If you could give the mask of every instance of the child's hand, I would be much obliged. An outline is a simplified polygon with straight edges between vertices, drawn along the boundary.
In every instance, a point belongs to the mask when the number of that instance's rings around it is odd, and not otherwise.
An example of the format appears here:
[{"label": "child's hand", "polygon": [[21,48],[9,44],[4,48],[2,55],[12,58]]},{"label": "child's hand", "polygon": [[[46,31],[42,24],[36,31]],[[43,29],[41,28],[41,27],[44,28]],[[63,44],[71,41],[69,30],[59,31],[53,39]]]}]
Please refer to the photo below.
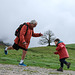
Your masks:
[{"label": "child's hand", "polygon": [[58,54],[58,52],[54,52],[54,54]]},{"label": "child's hand", "polygon": [[56,52],[53,53],[56,54]]}]

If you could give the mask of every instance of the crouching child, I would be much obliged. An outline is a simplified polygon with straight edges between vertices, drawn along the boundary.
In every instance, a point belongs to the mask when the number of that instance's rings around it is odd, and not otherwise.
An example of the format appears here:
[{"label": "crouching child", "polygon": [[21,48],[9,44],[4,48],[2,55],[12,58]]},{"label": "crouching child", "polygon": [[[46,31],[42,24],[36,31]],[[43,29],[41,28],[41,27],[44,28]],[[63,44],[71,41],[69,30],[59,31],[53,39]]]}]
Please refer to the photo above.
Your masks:
[{"label": "crouching child", "polygon": [[58,71],[62,71],[63,72],[64,63],[66,65],[69,70],[71,63],[67,62],[65,59],[69,58],[69,55],[64,43],[61,41],[59,40],[61,39],[55,39],[54,41],[56,46],[57,46],[56,50],[58,51],[53,53],[56,54],[58,54],[60,58],[59,61],[60,59],[60,66],[62,66],[58,69],[56,70]]}]

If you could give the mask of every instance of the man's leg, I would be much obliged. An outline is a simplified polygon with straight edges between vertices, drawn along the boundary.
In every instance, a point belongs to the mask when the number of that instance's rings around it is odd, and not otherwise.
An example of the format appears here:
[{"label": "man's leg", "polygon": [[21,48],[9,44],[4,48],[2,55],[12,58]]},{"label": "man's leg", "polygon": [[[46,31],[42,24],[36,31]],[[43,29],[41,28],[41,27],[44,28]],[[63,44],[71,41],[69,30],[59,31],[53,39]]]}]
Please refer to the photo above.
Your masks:
[{"label": "man's leg", "polygon": [[6,49],[8,50],[15,49],[11,46],[10,46]]},{"label": "man's leg", "polygon": [[8,54],[7,50],[15,49],[12,47],[14,46],[8,46],[10,47],[5,47],[5,50],[4,51],[6,55]]},{"label": "man's leg", "polygon": [[23,61],[26,55],[27,51],[23,50],[22,56],[21,60],[22,59]]},{"label": "man's leg", "polygon": [[27,51],[23,50],[22,56],[21,60],[19,64],[20,65],[27,66],[23,63],[24,61],[24,59],[26,55]]},{"label": "man's leg", "polygon": [[19,48],[18,44],[14,43],[13,46],[5,47],[5,54],[7,55],[8,54],[7,50],[14,50],[14,49],[18,50]]}]

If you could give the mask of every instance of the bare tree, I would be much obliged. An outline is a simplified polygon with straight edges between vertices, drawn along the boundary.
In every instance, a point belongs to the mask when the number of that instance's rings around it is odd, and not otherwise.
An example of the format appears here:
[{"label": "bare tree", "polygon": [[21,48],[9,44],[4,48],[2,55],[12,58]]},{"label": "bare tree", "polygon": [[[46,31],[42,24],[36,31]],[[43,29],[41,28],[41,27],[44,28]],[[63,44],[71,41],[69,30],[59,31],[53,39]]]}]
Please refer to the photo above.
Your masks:
[{"label": "bare tree", "polygon": [[51,30],[48,30],[48,32],[47,30],[41,38],[39,42],[42,46],[43,45],[48,44],[49,47],[54,40],[55,39],[54,34]]}]

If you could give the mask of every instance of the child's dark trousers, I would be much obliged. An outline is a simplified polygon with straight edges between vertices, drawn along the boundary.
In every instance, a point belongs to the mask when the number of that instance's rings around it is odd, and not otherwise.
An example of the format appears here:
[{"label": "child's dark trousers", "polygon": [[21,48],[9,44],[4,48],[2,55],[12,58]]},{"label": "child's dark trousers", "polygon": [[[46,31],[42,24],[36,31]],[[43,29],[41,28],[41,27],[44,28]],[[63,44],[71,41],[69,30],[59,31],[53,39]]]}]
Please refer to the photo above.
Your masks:
[{"label": "child's dark trousers", "polygon": [[67,58],[62,58],[64,59],[60,59],[60,64],[63,69],[64,64],[67,65],[68,63],[68,62],[64,60]]}]

